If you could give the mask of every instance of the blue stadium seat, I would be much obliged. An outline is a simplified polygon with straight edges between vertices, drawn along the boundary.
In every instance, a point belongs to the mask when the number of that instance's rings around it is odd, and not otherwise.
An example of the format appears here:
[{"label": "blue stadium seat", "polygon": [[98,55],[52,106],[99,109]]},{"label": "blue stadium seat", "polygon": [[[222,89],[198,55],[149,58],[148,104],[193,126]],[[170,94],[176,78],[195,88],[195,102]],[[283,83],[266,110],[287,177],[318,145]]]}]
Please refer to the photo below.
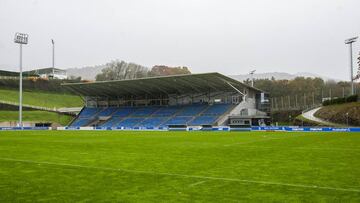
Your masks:
[{"label": "blue stadium seat", "polygon": [[177,116],[170,119],[170,120],[165,123],[165,125],[185,125],[192,119],[194,118],[190,116]]},{"label": "blue stadium seat", "polygon": [[145,128],[154,127],[164,127],[170,125],[213,125],[217,118],[228,111],[233,106],[230,104],[215,104],[211,105],[203,104],[190,104],[192,105],[159,107],[157,106],[127,107],[92,108],[88,107],[84,108],[74,122],[69,126],[75,126],[77,127],[86,126],[100,116],[106,117],[107,116],[112,116],[105,122],[98,126],[103,127],[147,127]]},{"label": "blue stadium seat", "polygon": [[210,105],[206,110],[206,111],[203,112],[202,115],[221,115],[228,111],[232,105],[230,104],[212,104],[214,105]]},{"label": "blue stadium seat", "polygon": [[106,117],[104,116],[109,116],[117,110],[117,108],[115,107],[110,107],[102,109],[102,111],[101,111],[96,115],[98,116],[102,116]]},{"label": "blue stadium seat", "polygon": [[118,117],[111,117],[111,118],[101,125],[99,126],[102,127],[115,127],[117,123],[118,123],[120,122],[122,118]]},{"label": "blue stadium seat", "polygon": [[182,108],[182,111],[177,114],[179,116],[195,116],[197,115],[206,109],[208,105],[202,104],[194,104],[192,105],[187,105]]},{"label": "blue stadium seat", "polygon": [[116,111],[112,116],[117,117],[125,117],[133,113],[136,109],[135,107],[118,107]]},{"label": "blue stadium seat", "polygon": [[160,108],[158,107],[139,107],[141,108],[137,108],[137,109],[133,114],[132,112],[131,116],[138,117],[144,117],[149,116],[154,112]]},{"label": "blue stadium seat", "polygon": [[91,120],[94,120],[91,118],[78,118],[69,126],[74,127],[80,127],[85,126],[91,122]]},{"label": "blue stadium seat", "polygon": [[194,120],[189,123],[189,125],[196,125],[194,126],[201,125],[213,125],[218,117],[216,116],[199,116],[194,119]]},{"label": "blue stadium seat", "polygon": [[94,121],[95,115],[102,109],[98,108],[86,107],[82,109],[82,110],[76,119],[70,125],[70,126],[75,127],[80,127],[88,125],[93,119]]},{"label": "blue stadium seat", "polygon": [[162,107],[158,110],[156,111],[151,115],[156,116],[160,116],[158,117],[162,116],[169,117],[174,115],[180,110],[181,110],[182,107],[178,106],[170,106],[168,107]]},{"label": "blue stadium seat", "polygon": [[80,112],[79,117],[93,117],[102,109],[98,108],[86,107],[84,108],[82,108],[84,109]]},{"label": "blue stadium seat", "polygon": [[138,123],[142,122],[145,118],[126,118],[115,125],[118,127],[131,127],[129,128],[135,127]]},{"label": "blue stadium seat", "polygon": [[167,120],[170,118],[168,117],[151,117],[146,119],[140,123],[135,126],[139,127],[157,127],[159,126]]}]

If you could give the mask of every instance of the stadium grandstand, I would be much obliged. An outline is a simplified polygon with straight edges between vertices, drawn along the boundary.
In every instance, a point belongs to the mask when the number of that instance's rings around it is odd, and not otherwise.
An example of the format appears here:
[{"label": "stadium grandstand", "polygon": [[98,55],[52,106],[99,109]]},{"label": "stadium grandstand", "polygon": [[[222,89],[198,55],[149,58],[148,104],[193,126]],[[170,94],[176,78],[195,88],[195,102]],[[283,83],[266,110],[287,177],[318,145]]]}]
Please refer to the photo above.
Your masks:
[{"label": "stadium grandstand", "polygon": [[217,73],[205,73],[201,74],[195,74],[155,77],[127,80],[94,82],[82,83],[71,83],[63,84],[64,87],[81,96],[86,104],[70,125],[70,127],[82,127],[91,126],[101,128],[132,129],[146,129],[185,128],[191,126],[209,127],[216,126],[235,126],[239,127],[264,125],[269,122],[269,102],[267,93],[221,74]]}]

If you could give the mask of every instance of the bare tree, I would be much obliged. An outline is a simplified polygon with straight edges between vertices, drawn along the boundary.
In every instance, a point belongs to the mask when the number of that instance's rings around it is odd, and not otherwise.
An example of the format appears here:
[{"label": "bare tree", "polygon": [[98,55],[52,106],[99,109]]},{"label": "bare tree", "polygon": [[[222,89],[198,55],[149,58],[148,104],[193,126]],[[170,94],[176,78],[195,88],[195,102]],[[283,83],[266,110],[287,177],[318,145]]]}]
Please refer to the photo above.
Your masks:
[{"label": "bare tree", "polygon": [[102,69],[102,73],[101,73],[96,76],[96,80],[98,81],[111,80],[119,80],[130,79],[146,77],[148,76],[149,69],[146,67],[133,63],[127,63],[123,61],[115,60],[113,62],[107,63],[104,69]]}]

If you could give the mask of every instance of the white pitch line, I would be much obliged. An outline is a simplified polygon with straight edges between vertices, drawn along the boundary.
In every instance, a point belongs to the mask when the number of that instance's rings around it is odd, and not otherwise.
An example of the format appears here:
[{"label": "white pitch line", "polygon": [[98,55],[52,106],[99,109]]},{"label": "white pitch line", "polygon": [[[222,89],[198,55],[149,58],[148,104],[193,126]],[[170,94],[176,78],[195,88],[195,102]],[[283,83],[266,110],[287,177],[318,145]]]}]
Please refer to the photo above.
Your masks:
[{"label": "white pitch line", "polygon": [[204,181],[195,182],[195,183],[189,185],[189,187],[193,187],[197,185],[204,184],[202,183],[208,182],[204,180]]},{"label": "white pitch line", "polygon": [[134,173],[144,174],[157,175],[169,176],[187,178],[194,178],[208,180],[215,180],[233,182],[238,182],[255,184],[266,185],[272,185],[292,187],[301,188],[319,189],[336,191],[353,192],[360,193],[360,189],[348,188],[340,188],[323,186],[309,185],[298,184],[286,183],[266,181],[249,180],[243,179],[230,178],[218,177],[205,176],[195,175],[191,175],[171,173],[158,172],[138,170],[125,169],[117,168],[99,167],[70,164],[62,163],[46,162],[27,160],[16,159],[8,158],[4,158],[0,157],[0,160],[7,161],[26,163],[36,164],[40,165],[42,164],[46,165],[61,166],[88,169],[102,170],[123,172]]},{"label": "white pitch line", "polygon": [[265,142],[271,140],[279,140],[289,138],[291,137],[284,137],[286,138],[280,137],[282,138],[274,138],[264,139],[251,141],[245,142],[241,142],[233,143],[225,145],[223,146],[227,147],[237,145],[252,144],[252,143]]}]

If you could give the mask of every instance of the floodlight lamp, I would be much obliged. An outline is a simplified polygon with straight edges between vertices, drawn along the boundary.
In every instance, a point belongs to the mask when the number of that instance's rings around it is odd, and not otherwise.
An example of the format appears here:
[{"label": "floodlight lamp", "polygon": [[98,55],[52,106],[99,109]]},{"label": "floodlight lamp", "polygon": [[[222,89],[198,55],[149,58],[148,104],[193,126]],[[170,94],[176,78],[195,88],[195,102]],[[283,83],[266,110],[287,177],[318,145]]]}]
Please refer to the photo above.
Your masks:
[{"label": "floodlight lamp", "polygon": [[28,34],[20,33],[16,33],[15,35],[14,42],[20,44],[27,44],[28,42]]},{"label": "floodlight lamp", "polygon": [[350,38],[346,40],[345,39],[345,44],[350,44],[354,42],[356,42],[356,41],[358,37],[352,37],[354,38]]}]

